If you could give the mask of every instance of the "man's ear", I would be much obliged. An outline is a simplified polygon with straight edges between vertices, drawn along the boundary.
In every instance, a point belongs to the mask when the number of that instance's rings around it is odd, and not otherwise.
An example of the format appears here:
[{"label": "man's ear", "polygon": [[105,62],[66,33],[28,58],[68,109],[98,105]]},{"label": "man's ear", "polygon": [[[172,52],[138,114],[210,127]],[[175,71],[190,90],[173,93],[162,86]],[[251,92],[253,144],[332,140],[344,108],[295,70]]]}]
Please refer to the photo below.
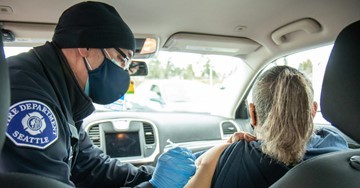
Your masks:
[{"label": "man's ear", "polygon": [[83,57],[88,57],[89,53],[88,55],[88,48],[78,48],[78,50],[79,54]]},{"label": "man's ear", "polygon": [[313,108],[311,113],[312,113],[313,118],[314,118],[317,112],[318,107],[318,103],[314,101],[313,104]]},{"label": "man's ear", "polygon": [[252,103],[250,103],[249,106],[249,110],[250,118],[251,118],[250,122],[252,126],[256,126],[256,118],[255,105]]}]

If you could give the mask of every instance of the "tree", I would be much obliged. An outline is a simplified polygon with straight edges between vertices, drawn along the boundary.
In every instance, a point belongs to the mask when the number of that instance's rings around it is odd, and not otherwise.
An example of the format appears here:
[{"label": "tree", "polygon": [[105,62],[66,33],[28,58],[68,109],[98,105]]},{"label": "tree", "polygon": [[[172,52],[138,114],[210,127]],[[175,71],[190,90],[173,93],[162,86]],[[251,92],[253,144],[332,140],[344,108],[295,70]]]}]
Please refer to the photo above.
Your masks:
[{"label": "tree", "polygon": [[205,63],[204,68],[202,73],[202,77],[204,78],[208,78],[210,85],[214,84],[213,83],[213,81],[218,79],[218,75],[217,74],[211,66],[212,66],[210,62],[210,60],[209,60]]},{"label": "tree", "polygon": [[192,65],[189,64],[183,72],[183,79],[191,80],[195,79],[195,74],[193,70]]},{"label": "tree", "polygon": [[302,62],[302,63],[299,64],[299,66],[298,70],[305,74],[310,80],[312,77],[313,65],[311,61],[312,60],[307,59],[307,60]]},{"label": "tree", "polygon": [[147,77],[149,79],[160,79],[164,78],[164,71],[161,65],[161,63],[157,58],[153,58],[148,64],[148,68],[149,72],[148,70],[149,73]]}]

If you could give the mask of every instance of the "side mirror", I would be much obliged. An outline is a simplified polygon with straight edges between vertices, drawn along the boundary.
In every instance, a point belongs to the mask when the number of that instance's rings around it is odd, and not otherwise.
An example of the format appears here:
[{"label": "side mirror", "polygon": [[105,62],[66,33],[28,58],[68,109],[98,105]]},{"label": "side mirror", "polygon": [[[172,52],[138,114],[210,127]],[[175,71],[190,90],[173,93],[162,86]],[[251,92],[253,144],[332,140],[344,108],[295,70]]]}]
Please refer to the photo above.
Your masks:
[{"label": "side mirror", "polygon": [[146,63],[142,61],[132,61],[129,66],[128,71],[128,72],[130,76],[144,76],[148,75],[148,68]]}]

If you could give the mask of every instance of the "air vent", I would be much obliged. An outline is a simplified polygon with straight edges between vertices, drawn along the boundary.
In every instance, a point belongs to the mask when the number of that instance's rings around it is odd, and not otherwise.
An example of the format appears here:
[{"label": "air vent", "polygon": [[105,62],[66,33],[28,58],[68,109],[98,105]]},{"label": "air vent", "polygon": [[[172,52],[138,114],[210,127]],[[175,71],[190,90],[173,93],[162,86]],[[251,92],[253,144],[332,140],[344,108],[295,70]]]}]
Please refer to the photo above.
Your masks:
[{"label": "air vent", "polygon": [[143,124],[144,132],[145,140],[146,144],[154,144],[155,140],[154,139],[154,132],[152,126],[148,123],[144,122]]},{"label": "air vent", "polygon": [[237,132],[237,128],[236,127],[233,123],[229,122],[224,122],[220,125],[222,126],[222,130],[224,135],[230,135],[236,132]]},{"label": "air vent", "polygon": [[91,126],[88,132],[89,137],[92,141],[94,145],[100,148],[100,138],[99,125],[94,125],[92,126]]}]

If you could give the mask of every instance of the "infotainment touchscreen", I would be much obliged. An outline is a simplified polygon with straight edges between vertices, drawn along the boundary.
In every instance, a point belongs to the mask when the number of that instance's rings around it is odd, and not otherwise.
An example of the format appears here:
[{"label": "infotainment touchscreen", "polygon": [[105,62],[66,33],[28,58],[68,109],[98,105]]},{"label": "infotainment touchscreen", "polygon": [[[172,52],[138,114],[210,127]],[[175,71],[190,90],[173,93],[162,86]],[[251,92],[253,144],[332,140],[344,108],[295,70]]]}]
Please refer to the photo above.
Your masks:
[{"label": "infotainment touchscreen", "polygon": [[137,132],[123,132],[119,133],[105,133],[106,151],[107,154],[112,157],[125,157],[140,156],[141,154],[140,144],[139,139],[139,133]]}]

